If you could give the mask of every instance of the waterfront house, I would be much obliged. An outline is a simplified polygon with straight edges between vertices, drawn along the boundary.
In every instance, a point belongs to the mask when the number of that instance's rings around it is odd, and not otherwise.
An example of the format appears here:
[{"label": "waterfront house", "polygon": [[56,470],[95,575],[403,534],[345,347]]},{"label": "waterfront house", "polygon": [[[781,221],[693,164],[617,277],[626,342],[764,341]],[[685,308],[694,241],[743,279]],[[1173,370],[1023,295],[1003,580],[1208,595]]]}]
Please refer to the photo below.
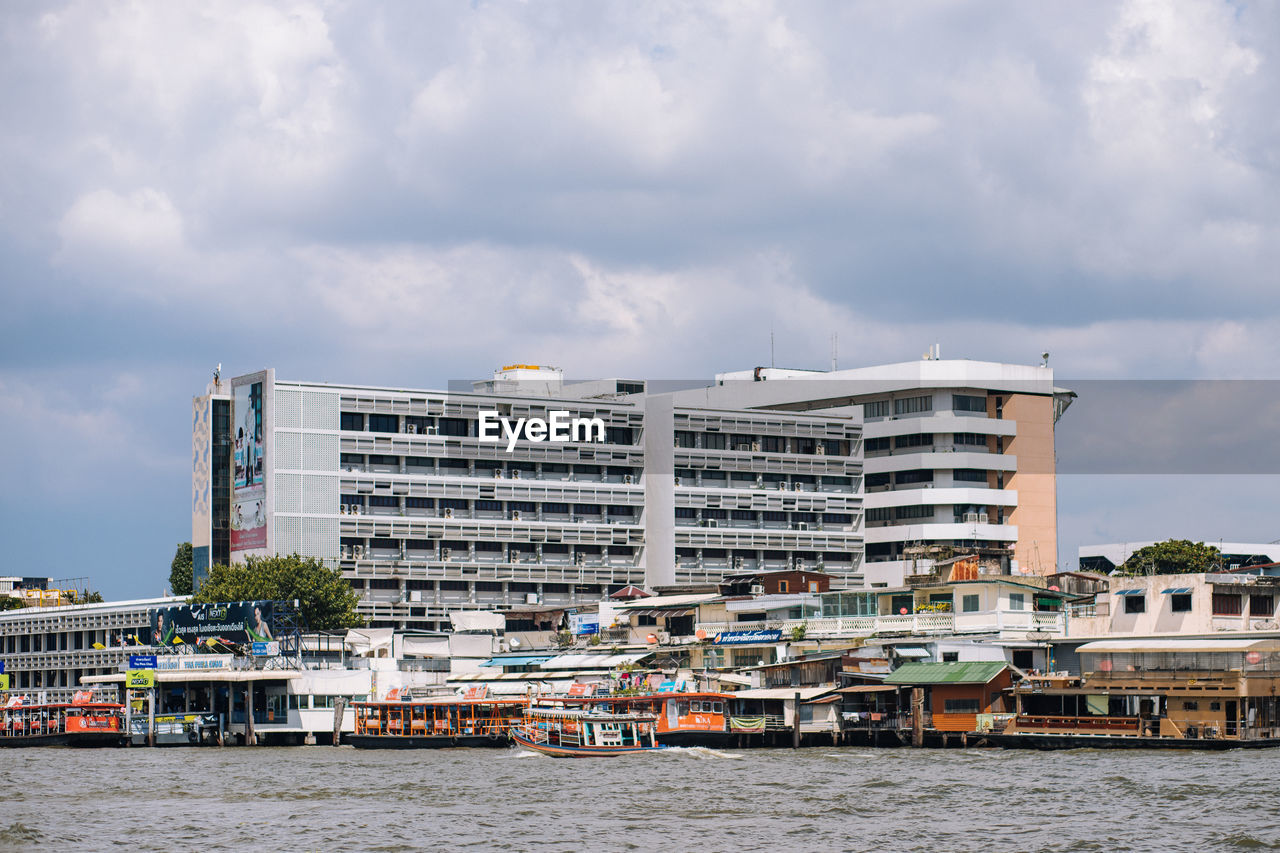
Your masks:
[{"label": "waterfront house", "polygon": [[924,716],[921,722],[922,728],[942,732],[972,733],[978,731],[977,718],[978,714],[998,714],[1006,712],[1005,693],[1012,685],[1010,670],[1003,662],[981,661],[977,662],[918,662],[905,664],[884,678],[885,684],[922,690]]}]

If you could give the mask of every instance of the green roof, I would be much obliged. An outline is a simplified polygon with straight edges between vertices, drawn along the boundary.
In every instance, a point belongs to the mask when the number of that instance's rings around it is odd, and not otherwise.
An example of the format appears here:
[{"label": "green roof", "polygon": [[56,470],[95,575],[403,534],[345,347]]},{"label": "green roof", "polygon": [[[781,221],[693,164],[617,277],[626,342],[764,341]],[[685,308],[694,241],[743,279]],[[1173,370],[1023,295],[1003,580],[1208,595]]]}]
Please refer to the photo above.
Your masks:
[{"label": "green roof", "polygon": [[1000,674],[1006,667],[1005,662],[993,661],[978,661],[976,662],[917,662],[905,663],[885,678],[883,683],[890,684],[918,685],[941,684],[986,684]]}]

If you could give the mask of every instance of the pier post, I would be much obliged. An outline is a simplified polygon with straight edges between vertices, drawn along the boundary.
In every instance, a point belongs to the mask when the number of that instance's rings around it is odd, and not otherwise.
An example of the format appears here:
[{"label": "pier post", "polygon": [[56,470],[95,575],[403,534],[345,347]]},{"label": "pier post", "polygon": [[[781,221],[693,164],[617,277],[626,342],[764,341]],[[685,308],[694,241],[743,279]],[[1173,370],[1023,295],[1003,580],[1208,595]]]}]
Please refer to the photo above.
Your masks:
[{"label": "pier post", "polygon": [[801,739],[800,716],[801,692],[795,692],[794,697],[793,732],[792,743],[792,748],[799,748]]},{"label": "pier post", "polygon": [[246,689],[246,713],[245,746],[251,746],[256,744],[256,737],[254,729],[254,682],[248,681]]},{"label": "pier post", "polygon": [[126,736],[125,741],[126,746],[132,746],[132,692],[128,687],[124,687],[125,721]]},{"label": "pier post", "polygon": [[148,689],[147,699],[148,705],[148,713],[147,736],[146,741],[148,746],[155,747],[155,688],[153,687]]},{"label": "pier post", "polygon": [[340,745],[341,728],[345,708],[346,700],[342,697],[335,698],[333,729],[332,745],[336,747]]},{"label": "pier post", "polygon": [[912,747],[923,747],[924,739],[923,713],[924,703],[924,690],[920,687],[914,687],[911,696],[912,720]]}]

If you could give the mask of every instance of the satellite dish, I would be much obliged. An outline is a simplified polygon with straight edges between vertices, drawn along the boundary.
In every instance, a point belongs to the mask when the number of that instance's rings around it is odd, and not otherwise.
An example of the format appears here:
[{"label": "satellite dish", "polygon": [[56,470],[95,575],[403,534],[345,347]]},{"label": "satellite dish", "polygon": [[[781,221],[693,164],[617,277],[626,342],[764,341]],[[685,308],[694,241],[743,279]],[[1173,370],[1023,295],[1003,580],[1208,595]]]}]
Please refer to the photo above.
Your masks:
[{"label": "satellite dish", "polygon": [[510,648],[515,649],[520,647],[521,643],[519,639],[515,638],[510,638],[508,642]]}]

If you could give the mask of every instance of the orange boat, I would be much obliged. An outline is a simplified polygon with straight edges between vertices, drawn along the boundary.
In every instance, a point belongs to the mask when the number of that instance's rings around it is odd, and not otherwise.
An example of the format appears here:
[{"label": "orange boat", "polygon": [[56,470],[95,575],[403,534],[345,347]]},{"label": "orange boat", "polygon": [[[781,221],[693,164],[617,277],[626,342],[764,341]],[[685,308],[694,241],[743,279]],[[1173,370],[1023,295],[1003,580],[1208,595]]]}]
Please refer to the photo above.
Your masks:
[{"label": "orange boat", "polygon": [[355,702],[355,731],[349,742],[357,748],[380,749],[471,747],[504,747],[510,745],[509,728],[519,719],[528,701],[523,698],[499,699],[449,697],[440,699],[411,701]]},{"label": "orange boat", "polygon": [[123,745],[125,736],[124,706],[116,703],[93,702],[91,694],[77,694],[72,703],[31,704],[22,696],[12,696],[0,710],[0,747],[55,746],[102,747]]},{"label": "orange boat", "polygon": [[567,697],[566,702],[618,713],[637,713],[651,715],[656,719],[656,738],[659,743],[672,746],[724,747],[728,745],[731,737],[728,724],[728,701],[731,695],[711,692],[689,693],[657,693],[633,696]]},{"label": "orange boat", "polygon": [[655,719],[652,715],[628,713],[609,713],[596,708],[573,707],[531,706],[525,710],[523,719],[511,727],[511,738],[519,746],[554,757],[602,757],[658,751],[668,748],[658,743],[655,737]]}]

